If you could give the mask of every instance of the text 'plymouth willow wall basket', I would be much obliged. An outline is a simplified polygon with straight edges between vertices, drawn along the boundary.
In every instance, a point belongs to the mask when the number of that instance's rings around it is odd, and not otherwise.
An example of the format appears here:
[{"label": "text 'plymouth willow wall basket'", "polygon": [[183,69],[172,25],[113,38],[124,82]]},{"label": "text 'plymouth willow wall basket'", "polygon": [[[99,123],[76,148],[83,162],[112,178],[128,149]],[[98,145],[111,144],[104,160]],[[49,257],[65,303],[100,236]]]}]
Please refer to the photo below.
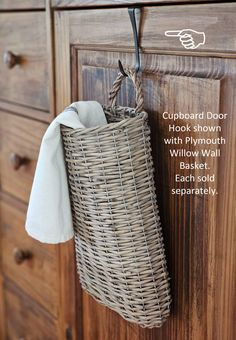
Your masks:
[{"label": "text 'plymouth willow wall basket'", "polygon": [[143,103],[143,98],[140,79],[136,73],[130,70],[125,71],[132,80],[136,89],[136,108],[116,106],[116,97],[124,77],[120,72],[110,93],[111,107],[103,107],[109,124],[95,128],[73,129],[61,126],[70,189],[71,203],[75,233],[76,259],[82,287],[98,301],[117,312],[125,319],[145,327],[160,327],[170,313],[170,300],[169,279],[166,264],[162,233],[156,199],[150,139],[150,129],[148,125],[148,114],[142,109]]}]

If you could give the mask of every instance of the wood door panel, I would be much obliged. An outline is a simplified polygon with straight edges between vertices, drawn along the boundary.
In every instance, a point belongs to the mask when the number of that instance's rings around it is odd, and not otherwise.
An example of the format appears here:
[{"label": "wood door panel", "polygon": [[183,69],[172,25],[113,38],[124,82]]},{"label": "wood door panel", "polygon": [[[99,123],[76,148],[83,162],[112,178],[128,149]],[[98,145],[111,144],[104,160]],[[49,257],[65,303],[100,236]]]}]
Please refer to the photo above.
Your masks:
[{"label": "wood door panel", "polygon": [[82,313],[83,339],[109,340],[111,339],[115,340],[126,339],[127,337],[127,323],[114,312],[110,310],[104,306],[100,305],[90,296],[84,291],[82,298],[82,304],[83,308]]},{"label": "wood door panel", "polygon": [[38,305],[19,289],[10,281],[5,281],[5,295],[4,295],[6,315],[7,315],[6,324],[6,339],[13,340],[25,339],[26,340],[54,340],[59,339],[59,337],[56,320],[51,317],[43,308]]},{"label": "wood door panel", "polygon": [[[92,97],[95,96],[97,101],[109,105],[108,93],[112,86],[113,82],[117,75],[117,67],[115,66],[112,68],[106,67],[97,67],[85,64],[81,65],[79,57],[83,55],[79,53],[78,56],[78,80],[79,78],[78,86],[73,86],[72,100],[76,100],[79,98],[83,98],[83,100],[91,100]],[[134,100],[135,96],[134,89],[132,85],[131,80],[122,84],[122,92],[118,94],[117,99],[117,104],[125,104],[131,106],[131,107],[135,105],[135,101]],[[92,53],[92,57],[93,55],[96,59],[95,53]]]},{"label": "wood door panel", "polygon": [[[171,323],[183,331],[178,339],[212,339],[213,333],[218,323],[213,323],[215,312],[213,305],[221,290],[214,292],[217,283],[221,278],[214,269],[220,265],[214,261],[217,255],[215,247],[220,240],[217,235],[220,226],[216,227],[216,216],[217,199],[210,197],[185,197],[179,199],[171,195],[171,188],[176,187],[174,179],[179,159],[170,159],[168,146],[163,146],[163,138],[168,136],[168,125],[161,117],[161,112],[200,112],[204,111],[221,112],[220,99],[222,83],[226,66],[219,61],[216,68],[217,59],[202,68],[203,60],[184,57],[185,65],[181,75],[178,67],[183,60],[177,57],[146,55],[143,58],[143,84],[146,110],[148,111],[152,134],[153,151],[157,175],[156,180],[160,189],[157,192],[161,208],[162,220],[165,235],[167,240],[169,265],[172,279],[172,292],[173,296],[172,315],[161,331],[165,340],[169,332],[168,328]],[[118,53],[83,51],[79,50],[76,62],[78,66],[78,86],[71,100],[97,100],[103,103],[107,103],[107,95],[117,72],[115,62],[122,56]],[[128,98],[134,97],[132,84],[124,84],[122,94],[118,100],[119,103],[133,105]],[[210,175],[216,174],[218,182],[218,169],[219,165],[216,159],[212,158],[208,160],[209,171],[205,171]],[[193,171],[185,170],[179,172],[186,177],[191,173],[196,176],[203,174],[197,170]],[[86,316],[86,322],[94,317],[94,306]],[[202,121],[183,121],[183,125],[188,124],[204,124]],[[219,137],[219,132],[210,132],[207,137],[214,138]],[[224,195],[224,188],[220,188],[217,182],[217,188],[220,196]],[[126,55],[125,62],[132,62],[132,55]],[[220,125],[220,121],[206,122],[206,124]],[[203,138],[205,133],[199,133],[193,138]],[[149,71],[150,65],[154,65],[158,71]],[[196,147],[190,146],[189,150],[200,150],[201,146]],[[159,335],[159,330],[154,331],[146,331],[152,334]],[[107,320],[106,313],[100,311],[100,316],[104,313],[103,320]],[[233,71],[230,60],[228,72]],[[190,162],[201,160],[196,157]],[[172,319],[175,313],[177,318]],[[179,187],[184,187],[180,182]],[[196,182],[195,187],[200,186]],[[97,66],[100,61],[101,67]],[[190,97],[189,93],[195,94]],[[219,336],[215,334],[214,339]],[[191,67],[195,64],[195,69]],[[183,157],[182,161],[186,161]]]},{"label": "wood door panel", "polygon": [[[156,44],[152,45],[155,35],[151,31],[151,24],[148,20],[148,11],[158,11],[158,8],[148,9],[142,32],[149,29],[150,35],[146,46],[154,46],[150,54],[147,49],[142,55],[142,70],[144,97],[144,106],[148,113],[152,134],[152,143],[156,174],[157,192],[167,253],[168,267],[170,272],[173,302],[171,315],[162,328],[147,330],[126,322],[109,310],[99,305],[84,292],[78,291],[79,308],[83,311],[80,316],[83,329],[83,339],[88,340],[107,338],[111,334],[116,340],[213,340],[234,340],[234,331],[235,301],[233,288],[236,284],[236,270],[234,262],[236,237],[234,208],[235,196],[235,158],[236,120],[235,97],[236,80],[235,76],[236,60],[232,59],[201,56],[187,55],[170,55],[162,54]],[[99,100],[102,104],[108,102],[108,92],[117,73],[117,60],[121,59],[124,65],[134,65],[134,56],[131,52],[132,41],[123,9],[90,12],[85,31],[83,27],[84,20],[81,16],[84,11],[56,13],[57,89],[57,108],[59,113],[72,100]],[[175,183],[175,174],[180,160],[187,162],[206,161],[203,157],[197,156],[190,158],[184,157],[177,159],[170,157],[169,148],[162,140],[171,135],[178,137],[177,133],[169,133],[169,122],[161,117],[164,111],[175,112],[203,112],[228,113],[228,119],[223,121],[181,120],[176,122],[181,126],[191,124],[196,125],[205,123],[209,126],[219,126],[221,130],[208,132],[206,136],[203,132],[187,132],[180,135],[184,138],[189,136],[195,138],[214,138],[223,137],[228,139],[226,144],[219,145],[221,157],[207,159],[208,168],[204,170],[179,170],[180,174],[186,176],[191,173],[196,176],[207,174],[216,176],[214,187],[218,193],[215,197],[197,195],[174,196],[171,192],[171,188],[199,188],[199,183]],[[134,94],[130,82],[125,82],[118,100],[119,104],[134,105],[130,98]],[[107,17],[113,22],[113,28],[110,32],[101,19]],[[188,145],[189,150],[196,151],[201,149],[200,145]],[[112,331],[113,319],[116,324],[116,335]],[[96,31],[91,27],[96,20]],[[167,52],[171,54],[171,47]]]}]

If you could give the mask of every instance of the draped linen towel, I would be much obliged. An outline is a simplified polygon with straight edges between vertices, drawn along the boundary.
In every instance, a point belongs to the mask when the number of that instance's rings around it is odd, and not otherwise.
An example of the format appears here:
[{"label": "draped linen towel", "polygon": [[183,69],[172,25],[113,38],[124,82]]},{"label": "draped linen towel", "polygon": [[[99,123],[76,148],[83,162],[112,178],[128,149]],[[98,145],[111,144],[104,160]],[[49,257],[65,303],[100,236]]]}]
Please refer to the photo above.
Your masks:
[{"label": "draped linen towel", "polygon": [[26,219],[25,227],[28,234],[32,237],[42,242],[54,244],[67,241],[72,238],[74,234],[73,229],[72,217],[66,169],[64,158],[63,147],[60,129],[60,124],[73,128],[88,128],[107,124],[106,118],[102,107],[98,102],[92,101],[80,101],[72,104],[54,119],[44,134],[41,145],[36,169],[30,197]]}]

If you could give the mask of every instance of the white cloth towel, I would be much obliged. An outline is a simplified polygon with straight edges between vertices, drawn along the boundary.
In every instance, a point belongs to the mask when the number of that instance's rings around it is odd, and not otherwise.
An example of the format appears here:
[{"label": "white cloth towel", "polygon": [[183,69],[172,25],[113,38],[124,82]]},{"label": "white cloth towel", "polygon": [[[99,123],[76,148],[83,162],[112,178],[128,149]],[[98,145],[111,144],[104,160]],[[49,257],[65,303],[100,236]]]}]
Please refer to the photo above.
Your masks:
[{"label": "white cloth towel", "polygon": [[94,101],[81,101],[72,104],[56,117],[50,125],[44,135],[42,141],[30,197],[25,227],[29,235],[38,240],[45,243],[57,243],[64,242],[74,237],[68,185],[63,149],[62,140],[60,130],[60,124],[73,128],[88,128],[107,124],[106,118],[103,110],[100,104]]}]

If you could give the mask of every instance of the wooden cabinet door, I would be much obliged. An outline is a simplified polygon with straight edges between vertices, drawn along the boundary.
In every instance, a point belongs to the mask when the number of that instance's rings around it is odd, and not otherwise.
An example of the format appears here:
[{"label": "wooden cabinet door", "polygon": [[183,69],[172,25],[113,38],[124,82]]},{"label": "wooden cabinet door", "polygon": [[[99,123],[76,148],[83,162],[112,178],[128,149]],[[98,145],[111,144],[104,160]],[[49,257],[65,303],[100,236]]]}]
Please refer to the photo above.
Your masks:
[{"label": "wooden cabinet door", "polygon": [[6,329],[6,333],[5,337],[0,339],[18,340],[20,339],[31,340],[39,340],[43,339],[48,340],[55,340],[60,339],[56,320],[43,308],[39,305],[26,294],[10,281],[5,280],[4,287],[5,292],[4,296],[5,310],[6,315],[7,315],[5,327]]},{"label": "wooden cabinet door", "polygon": [[[236,239],[235,216],[236,182],[235,177],[236,85],[236,62],[235,57],[236,47],[234,33],[236,23],[233,19],[236,9],[236,4],[147,7],[143,7],[141,25],[142,72],[145,108],[148,113],[152,132],[152,142],[156,173],[157,193],[167,253],[168,265],[171,277],[172,307],[171,316],[161,329],[144,329],[125,321],[115,313],[100,305],[78,288],[78,308],[79,339],[88,340],[213,340],[234,340],[235,328],[234,324],[236,307],[235,294],[236,277],[235,256],[235,243]],[[55,12],[56,72],[57,113],[72,101],[81,100],[97,100],[102,103],[108,103],[108,92],[117,74],[117,62],[120,58],[125,66],[134,66],[133,39],[127,8]],[[220,156],[199,157],[202,145],[187,144],[187,151],[198,151],[199,155],[172,157],[169,150],[175,147],[164,142],[164,138],[170,137],[192,138],[196,140],[225,138],[225,142],[217,146],[220,151]],[[205,32],[206,42],[196,49],[188,50],[183,47],[178,37],[165,37],[165,30],[181,30],[186,28]],[[220,119],[220,115],[213,120],[204,120],[197,116],[193,119],[180,119],[174,122],[163,118],[163,112],[176,113],[227,113],[227,119]],[[132,106],[134,95],[130,82],[125,82],[118,100],[120,104]],[[182,176],[214,176],[214,183],[176,182],[178,172]],[[214,126],[207,132],[201,131],[171,132],[169,126],[171,122],[183,130],[188,125]],[[216,194],[202,194],[193,190],[191,195],[185,194],[173,194],[172,189],[199,189],[200,185],[206,190],[211,184]],[[180,169],[180,160],[184,163],[208,163],[205,169]],[[217,149],[211,144],[205,148],[211,150]],[[232,29],[227,28],[230,21]],[[175,149],[183,149],[181,145]]]}]

